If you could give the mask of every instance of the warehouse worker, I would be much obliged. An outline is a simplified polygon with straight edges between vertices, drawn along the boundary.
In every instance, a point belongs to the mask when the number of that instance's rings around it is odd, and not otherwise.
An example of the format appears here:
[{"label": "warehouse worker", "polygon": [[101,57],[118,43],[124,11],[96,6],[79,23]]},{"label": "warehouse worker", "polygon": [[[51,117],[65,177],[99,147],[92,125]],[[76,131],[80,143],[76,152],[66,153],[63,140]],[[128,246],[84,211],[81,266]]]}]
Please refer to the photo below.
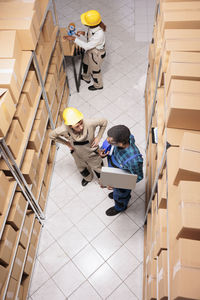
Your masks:
[{"label": "warehouse worker", "polygon": [[[91,77],[95,83],[87,88],[91,91],[103,89],[103,84],[101,71],[101,67],[103,60],[106,55],[105,46],[105,35],[106,27],[104,23],[102,22],[101,17],[98,11],[94,10],[89,10],[81,15],[81,22],[89,28],[87,34],[87,41],[84,41],[77,37],[73,36],[66,36],[65,38],[69,40],[74,40],[75,43],[86,51],[84,54],[83,65],[83,73],[80,78],[86,82],[86,83],[90,83]],[[85,31],[78,31],[77,34],[78,36],[85,35]]]},{"label": "warehouse worker", "polygon": [[[108,164],[110,167],[114,167],[122,169],[127,170],[131,173],[137,175],[137,183],[143,179],[143,160],[142,156],[139,151],[139,150],[135,144],[135,140],[133,135],[131,135],[129,128],[123,125],[118,125],[109,129],[107,133],[108,137],[107,138],[107,142],[115,147],[114,148],[111,156],[108,156],[110,148],[99,150],[99,152],[102,158],[107,156],[108,160]],[[109,193],[109,198],[114,199],[115,205],[107,210],[106,213],[109,216],[113,216],[127,209],[128,203],[131,197],[131,190],[127,189],[115,188],[114,187],[113,192]]]},{"label": "warehouse worker", "polygon": [[[63,114],[64,124],[51,131],[49,136],[53,140],[61,143],[68,146],[77,166],[78,169],[83,177],[81,184],[85,186],[93,179],[93,170],[99,179],[103,162],[98,152],[98,145],[107,125],[107,119],[83,119],[83,114],[77,109],[72,107],[64,108]],[[95,138],[95,131],[98,126],[99,130]]]}]

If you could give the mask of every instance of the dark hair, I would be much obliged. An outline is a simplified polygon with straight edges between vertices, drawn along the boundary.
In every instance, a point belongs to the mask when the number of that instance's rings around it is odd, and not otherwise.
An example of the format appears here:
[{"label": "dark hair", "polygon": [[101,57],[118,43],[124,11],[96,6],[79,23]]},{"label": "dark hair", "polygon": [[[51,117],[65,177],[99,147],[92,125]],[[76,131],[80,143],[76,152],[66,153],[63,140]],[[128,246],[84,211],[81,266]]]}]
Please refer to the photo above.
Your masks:
[{"label": "dark hair", "polygon": [[101,21],[98,25],[92,26],[87,26],[91,28],[95,28],[99,26],[100,26],[103,31],[105,32],[106,30],[106,25]]},{"label": "dark hair", "polygon": [[125,144],[129,142],[129,138],[131,133],[130,132],[129,128],[124,125],[116,125],[109,129],[107,133],[108,137],[112,137],[115,142],[117,143],[121,143]]}]

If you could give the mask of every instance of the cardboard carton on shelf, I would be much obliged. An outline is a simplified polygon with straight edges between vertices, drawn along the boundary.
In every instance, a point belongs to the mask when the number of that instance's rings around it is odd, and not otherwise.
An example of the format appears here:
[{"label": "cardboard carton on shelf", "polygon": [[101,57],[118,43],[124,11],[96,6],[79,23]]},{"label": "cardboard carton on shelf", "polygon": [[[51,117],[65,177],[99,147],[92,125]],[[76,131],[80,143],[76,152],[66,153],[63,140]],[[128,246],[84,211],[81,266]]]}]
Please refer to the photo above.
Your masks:
[{"label": "cardboard carton on shelf", "polygon": [[168,298],[168,261],[167,254],[168,254],[167,250],[163,250],[158,257],[158,271],[157,275],[158,279],[158,299],[167,300]]},{"label": "cardboard carton on shelf", "polygon": [[7,223],[11,225],[15,230],[19,230],[21,226],[23,218],[25,213],[26,203],[27,203],[22,193],[18,192],[16,192],[14,197],[11,208],[10,209],[7,220]]},{"label": "cardboard carton on shelf", "polygon": [[27,183],[31,184],[33,181],[36,174],[37,167],[38,163],[38,158],[36,154],[35,150],[29,149],[27,149],[25,155],[21,170],[21,171],[25,178],[27,182]]},{"label": "cardboard carton on shelf", "polygon": [[198,120],[200,119],[200,110],[199,95],[197,94],[192,94],[174,93],[170,93],[170,96],[167,97],[167,102],[168,106],[167,110],[166,123],[167,127],[173,128],[186,129],[196,130],[200,130],[200,125]]},{"label": "cardboard carton on shelf", "polygon": [[27,255],[26,262],[25,260],[24,272],[26,275],[30,275],[31,273],[32,267],[34,260],[36,249],[31,243],[29,246],[29,247]]},{"label": "cardboard carton on shelf", "polygon": [[9,265],[9,264],[11,257],[17,234],[17,233],[10,225],[6,225],[0,242],[0,260],[1,264],[5,266]]},{"label": "cardboard carton on shelf", "polygon": [[156,242],[155,251],[156,255],[159,255],[162,250],[166,250],[167,248],[167,210],[165,209],[159,209],[158,211],[156,229]]},{"label": "cardboard carton on shelf", "polygon": [[49,73],[48,78],[45,84],[45,88],[49,104],[51,104],[52,103],[55,96],[56,87],[54,77],[51,73],[50,75]]},{"label": "cardboard carton on shelf", "polygon": [[172,11],[189,10],[200,10],[200,3],[197,1],[186,1],[181,2],[181,6],[179,2],[171,2],[165,1],[167,2],[161,2],[160,5],[160,10],[161,12],[166,11]]},{"label": "cardboard carton on shelf", "polygon": [[37,153],[39,151],[42,141],[46,128],[46,124],[47,116],[46,119],[42,118],[40,119],[36,119],[34,122],[33,128],[32,130],[28,144],[28,148],[30,149],[34,149]]},{"label": "cardboard carton on shelf", "polygon": [[19,242],[21,246],[25,249],[27,248],[29,235],[30,234],[31,224],[31,218],[27,215],[26,215],[22,229],[22,230]]},{"label": "cardboard carton on shelf", "polygon": [[35,219],[35,220],[32,233],[30,243],[31,244],[36,247],[37,245],[37,243],[39,235],[41,229],[41,225],[37,219]]},{"label": "cardboard carton on shelf", "polygon": [[19,123],[18,120],[13,120],[7,135],[6,139],[6,143],[15,159],[17,159],[17,158],[19,151],[23,138],[23,132]]},{"label": "cardboard carton on shelf", "polygon": [[0,123],[0,137],[5,137],[10,126],[12,121],[12,119],[16,110],[16,107],[14,103],[11,95],[8,89],[4,89],[0,88],[0,116],[1,114]]},{"label": "cardboard carton on shelf", "polygon": [[17,288],[17,284],[18,284],[17,280],[13,279],[15,278],[10,277],[8,286],[6,294],[5,299],[14,300],[16,296]]},{"label": "cardboard carton on shelf", "polygon": [[39,35],[40,30],[37,15],[38,14],[34,11],[26,11],[23,16],[16,19],[16,12],[14,18],[8,15],[7,19],[1,19],[0,17],[0,30],[5,30],[3,31],[10,30],[16,30],[18,34],[21,46],[22,46],[22,50],[35,50],[35,49]]},{"label": "cardboard carton on shelf", "polygon": [[16,59],[1,59],[0,57],[0,88],[8,88],[14,102],[15,103],[17,103],[19,98],[22,82],[22,78],[17,64]]},{"label": "cardboard carton on shelf", "polygon": [[5,266],[0,265],[0,294],[1,292],[7,277],[8,272],[8,268],[4,267]]},{"label": "cardboard carton on shelf", "polygon": [[169,97],[171,93],[176,93],[191,94],[200,95],[200,83],[199,81],[185,80],[176,79],[172,79],[170,82],[168,93],[168,97]]},{"label": "cardboard carton on shelf", "polygon": [[20,61],[22,52],[21,46],[17,32],[18,31],[13,30],[9,30],[5,31],[1,30],[0,32],[1,47],[0,52],[0,58],[13,58],[18,60],[19,61]]},{"label": "cardboard carton on shelf", "polygon": [[23,265],[25,256],[25,249],[19,245],[18,246],[18,247],[15,258],[11,274],[11,277],[15,279],[16,280],[18,280],[20,276],[20,274],[22,270]]},{"label": "cardboard carton on shelf", "polygon": [[174,180],[174,185],[178,185],[181,180],[196,181],[200,181],[200,141],[199,134],[187,132],[185,132],[182,139],[181,146],[179,152],[180,153],[179,164]]},{"label": "cardboard carton on shelf", "polygon": [[19,99],[19,103],[18,103],[16,112],[14,118],[18,120],[23,131],[27,130],[26,129],[27,124],[29,119],[29,115],[31,111],[30,108],[29,103],[27,97],[27,95],[22,93]]},{"label": "cardboard carton on shelf", "polygon": [[36,97],[38,89],[39,84],[38,83],[35,71],[30,70],[28,73],[24,86],[22,92],[26,94],[29,102],[29,105],[32,107],[34,104]]},{"label": "cardboard carton on shelf", "polygon": [[18,294],[17,298],[18,297],[17,299],[19,300],[23,300],[23,287],[24,286],[20,285],[19,291]]},{"label": "cardboard carton on shelf", "polygon": [[52,12],[49,10],[46,17],[45,22],[43,26],[42,31],[45,43],[46,42],[50,42],[51,40],[52,32],[54,31],[55,25],[54,25]]}]

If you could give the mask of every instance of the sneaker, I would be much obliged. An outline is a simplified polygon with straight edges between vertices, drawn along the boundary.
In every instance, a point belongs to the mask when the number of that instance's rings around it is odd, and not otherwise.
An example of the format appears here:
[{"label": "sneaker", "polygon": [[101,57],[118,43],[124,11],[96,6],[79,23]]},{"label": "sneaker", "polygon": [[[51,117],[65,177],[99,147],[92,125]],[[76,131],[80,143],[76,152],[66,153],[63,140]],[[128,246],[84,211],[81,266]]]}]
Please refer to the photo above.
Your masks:
[{"label": "sneaker", "polygon": [[112,199],[113,199],[113,192],[110,192],[108,195],[109,198]]},{"label": "sneaker", "polygon": [[103,89],[103,87],[97,88],[93,85],[91,86],[89,86],[88,89],[89,90],[93,91]]},{"label": "sneaker", "polygon": [[114,206],[112,207],[111,207],[107,210],[105,211],[107,212],[105,212],[107,216],[113,216],[121,212],[119,211],[117,211]]},{"label": "sneaker", "polygon": [[88,85],[90,83],[91,82],[84,79],[82,73],[81,76],[81,80],[85,81]]}]

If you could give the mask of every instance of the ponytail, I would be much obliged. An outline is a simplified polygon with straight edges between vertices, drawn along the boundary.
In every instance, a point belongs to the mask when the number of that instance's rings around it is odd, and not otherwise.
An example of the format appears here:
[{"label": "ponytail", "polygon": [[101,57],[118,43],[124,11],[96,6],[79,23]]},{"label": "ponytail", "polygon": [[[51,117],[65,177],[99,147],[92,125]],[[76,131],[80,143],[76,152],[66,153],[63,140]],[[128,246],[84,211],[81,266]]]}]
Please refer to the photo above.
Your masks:
[{"label": "ponytail", "polygon": [[103,31],[105,32],[106,30],[106,26],[101,20],[101,23],[97,26],[100,26]]}]

